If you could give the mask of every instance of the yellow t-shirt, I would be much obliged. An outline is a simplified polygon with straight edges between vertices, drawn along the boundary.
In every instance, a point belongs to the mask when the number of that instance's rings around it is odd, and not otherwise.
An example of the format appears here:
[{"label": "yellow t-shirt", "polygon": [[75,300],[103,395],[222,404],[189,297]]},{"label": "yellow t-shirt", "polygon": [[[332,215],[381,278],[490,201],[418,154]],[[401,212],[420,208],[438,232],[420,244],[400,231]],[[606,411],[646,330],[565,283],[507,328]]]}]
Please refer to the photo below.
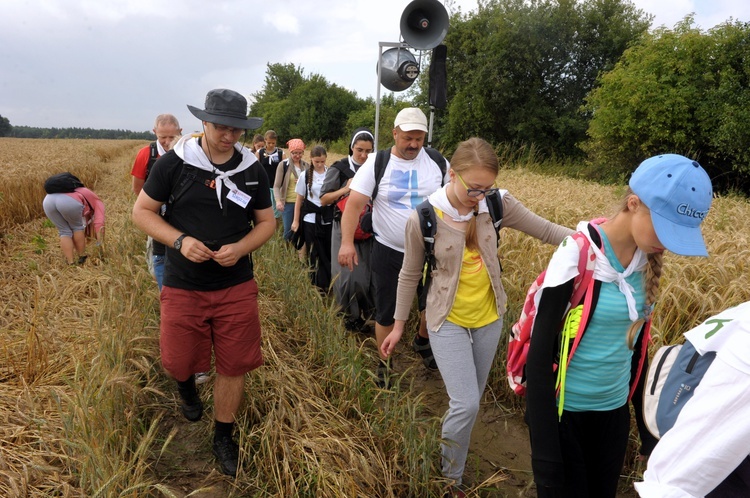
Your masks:
[{"label": "yellow t-shirt", "polygon": [[[487,325],[499,319],[494,292],[487,269],[478,251],[469,249],[465,247],[462,260],[458,286],[454,302],[447,319],[457,325],[467,328],[479,328]],[[443,214],[440,210],[435,209],[437,215],[443,218]]]}]

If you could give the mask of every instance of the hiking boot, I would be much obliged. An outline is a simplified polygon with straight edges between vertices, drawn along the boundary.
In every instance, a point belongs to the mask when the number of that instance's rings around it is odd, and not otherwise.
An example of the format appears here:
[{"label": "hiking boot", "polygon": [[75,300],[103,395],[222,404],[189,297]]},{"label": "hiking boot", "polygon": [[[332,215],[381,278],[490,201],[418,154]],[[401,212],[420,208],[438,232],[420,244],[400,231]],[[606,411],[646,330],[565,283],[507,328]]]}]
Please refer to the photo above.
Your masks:
[{"label": "hiking boot", "polygon": [[181,409],[182,413],[186,419],[192,422],[197,422],[202,418],[203,410],[203,405],[200,399],[196,395],[195,399],[189,400],[191,401],[183,400],[181,405]]},{"label": "hiking boot", "polygon": [[220,465],[221,471],[224,474],[232,477],[236,477],[238,466],[239,448],[238,444],[233,441],[231,437],[221,437],[213,441],[213,453]]},{"label": "hiking boot", "polygon": [[414,351],[419,354],[425,367],[434,370],[438,369],[437,364],[434,358],[431,348],[430,343],[420,345],[416,342],[420,336],[417,334],[414,338],[412,345]]},{"label": "hiking boot", "polygon": [[195,384],[198,385],[204,384],[210,380],[210,376],[208,372],[199,372],[195,374]]}]

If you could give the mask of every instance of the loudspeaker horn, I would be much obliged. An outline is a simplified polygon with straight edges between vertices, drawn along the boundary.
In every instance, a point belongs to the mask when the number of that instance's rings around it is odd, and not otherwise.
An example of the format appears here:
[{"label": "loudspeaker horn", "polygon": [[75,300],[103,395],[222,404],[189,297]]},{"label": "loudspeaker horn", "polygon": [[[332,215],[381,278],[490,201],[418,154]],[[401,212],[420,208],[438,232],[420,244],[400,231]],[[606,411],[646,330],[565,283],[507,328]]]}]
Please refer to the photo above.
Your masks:
[{"label": "loudspeaker horn", "polygon": [[449,22],[449,16],[444,6],[437,0],[413,0],[403,11],[400,22],[400,30],[402,38],[407,44],[416,49],[423,50],[433,49],[441,43],[447,33]]},{"label": "loudspeaker horn", "polygon": [[420,67],[414,56],[408,49],[399,47],[400,48],[392,48],[383,52],[380,59],[381,63],[380,74],[380,83],[386,88],[394,92],[398,92],[408,89],[420,74]]}]

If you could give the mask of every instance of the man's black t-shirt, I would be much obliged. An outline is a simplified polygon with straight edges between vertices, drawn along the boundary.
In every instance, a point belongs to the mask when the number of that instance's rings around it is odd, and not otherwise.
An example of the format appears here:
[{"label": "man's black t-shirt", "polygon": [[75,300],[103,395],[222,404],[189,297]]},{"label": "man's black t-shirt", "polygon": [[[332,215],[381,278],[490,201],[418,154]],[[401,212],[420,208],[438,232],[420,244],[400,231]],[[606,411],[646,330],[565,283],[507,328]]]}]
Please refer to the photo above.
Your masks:
[{"label": "man's black t-shirt", "polygon": [[[257,171],[258,187],[251,195],[251,200],[245,208],[226,198],[229,191],[225,184],[222,188],[222,209],[219,205],[215,189],[199,181],[191,181],[187,191],[172,205],[169,223],[186,234],[201,241],[213,250],[217,250],[223,245],[240,241],[251,229],[250,223],[254,211],[272,207],[267,177]],[[224,289],[253,279],[252,257],[241,257],[233,267],[224,267],[212,260],[201,263],[193,263],[172,247],[167,246],[163,285],[190,290],[215,290]],[[143,188],[152,199],[166,203],[179,184],[184,162],[174,151],[169,151],[157,161]],[[242,154],[236,151],[228,162],[215,166],[217,170],[228,171],[237,167],[242,161]],[[244,192],[245,172],[239,172],[229,178]],[[209,179],[216,176],[206,171],[198,171],[202,175]],[[249,168],[261,168],[257,160]]]}]

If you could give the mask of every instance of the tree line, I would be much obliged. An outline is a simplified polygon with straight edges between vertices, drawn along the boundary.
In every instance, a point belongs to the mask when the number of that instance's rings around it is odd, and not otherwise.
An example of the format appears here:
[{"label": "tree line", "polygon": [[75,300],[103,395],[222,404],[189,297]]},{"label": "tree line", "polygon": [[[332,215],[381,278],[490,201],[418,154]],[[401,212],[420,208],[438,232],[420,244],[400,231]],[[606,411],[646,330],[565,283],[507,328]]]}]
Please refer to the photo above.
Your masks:
[{"label": "tree line", "polygon": [[[449,155],[460,141],[475,134],[505,149],[532,150],[545,161],[581,165],[586,176],[598,180],[620,180],[644,158],[669,151],[698,159],[721,190],[734,189],[750,193],[750,63],[750,23],[730,20],[707,30],[697,28],[691,15],[672,28],[649,29],[653,17],[627,0],[483,0],[475,12],[452,12],[449,29],[443,43],[447,46],[448,107],[435,111],[433,144]],[[325,143],[336,152],[347,152],[350,132],[360,126],[374,127],[375,100],[361,97],[318,74],[306,74],[301,65],[268,63],[263,87],[251,95],[250,115],[264,117],[263,131],[274,128],[282,143],[294,137]],[[390,145],[392,121],[400,108],[416,104],[427,111],[429,98],[428,72],[429,54],[425,54],[422,75],[406,93],[385,93],[381,100],[379,130],[381,148]],[[70,129],[87,136],[95,139],[97,130]],[[151,138],[133,133],[127,138]]]},{"label": "tree line", "polygon": [[11,125],[9,119],[4,117],[0,116],[0,136],[19,138],[69,139],[131,139],[154,140],[156,136],[151,132],[136,132],[128,130],[118,129],[104,129],[82,128],[77,127],[59,128],[54,127],[48,128],[25,126],[15,126]]}]

